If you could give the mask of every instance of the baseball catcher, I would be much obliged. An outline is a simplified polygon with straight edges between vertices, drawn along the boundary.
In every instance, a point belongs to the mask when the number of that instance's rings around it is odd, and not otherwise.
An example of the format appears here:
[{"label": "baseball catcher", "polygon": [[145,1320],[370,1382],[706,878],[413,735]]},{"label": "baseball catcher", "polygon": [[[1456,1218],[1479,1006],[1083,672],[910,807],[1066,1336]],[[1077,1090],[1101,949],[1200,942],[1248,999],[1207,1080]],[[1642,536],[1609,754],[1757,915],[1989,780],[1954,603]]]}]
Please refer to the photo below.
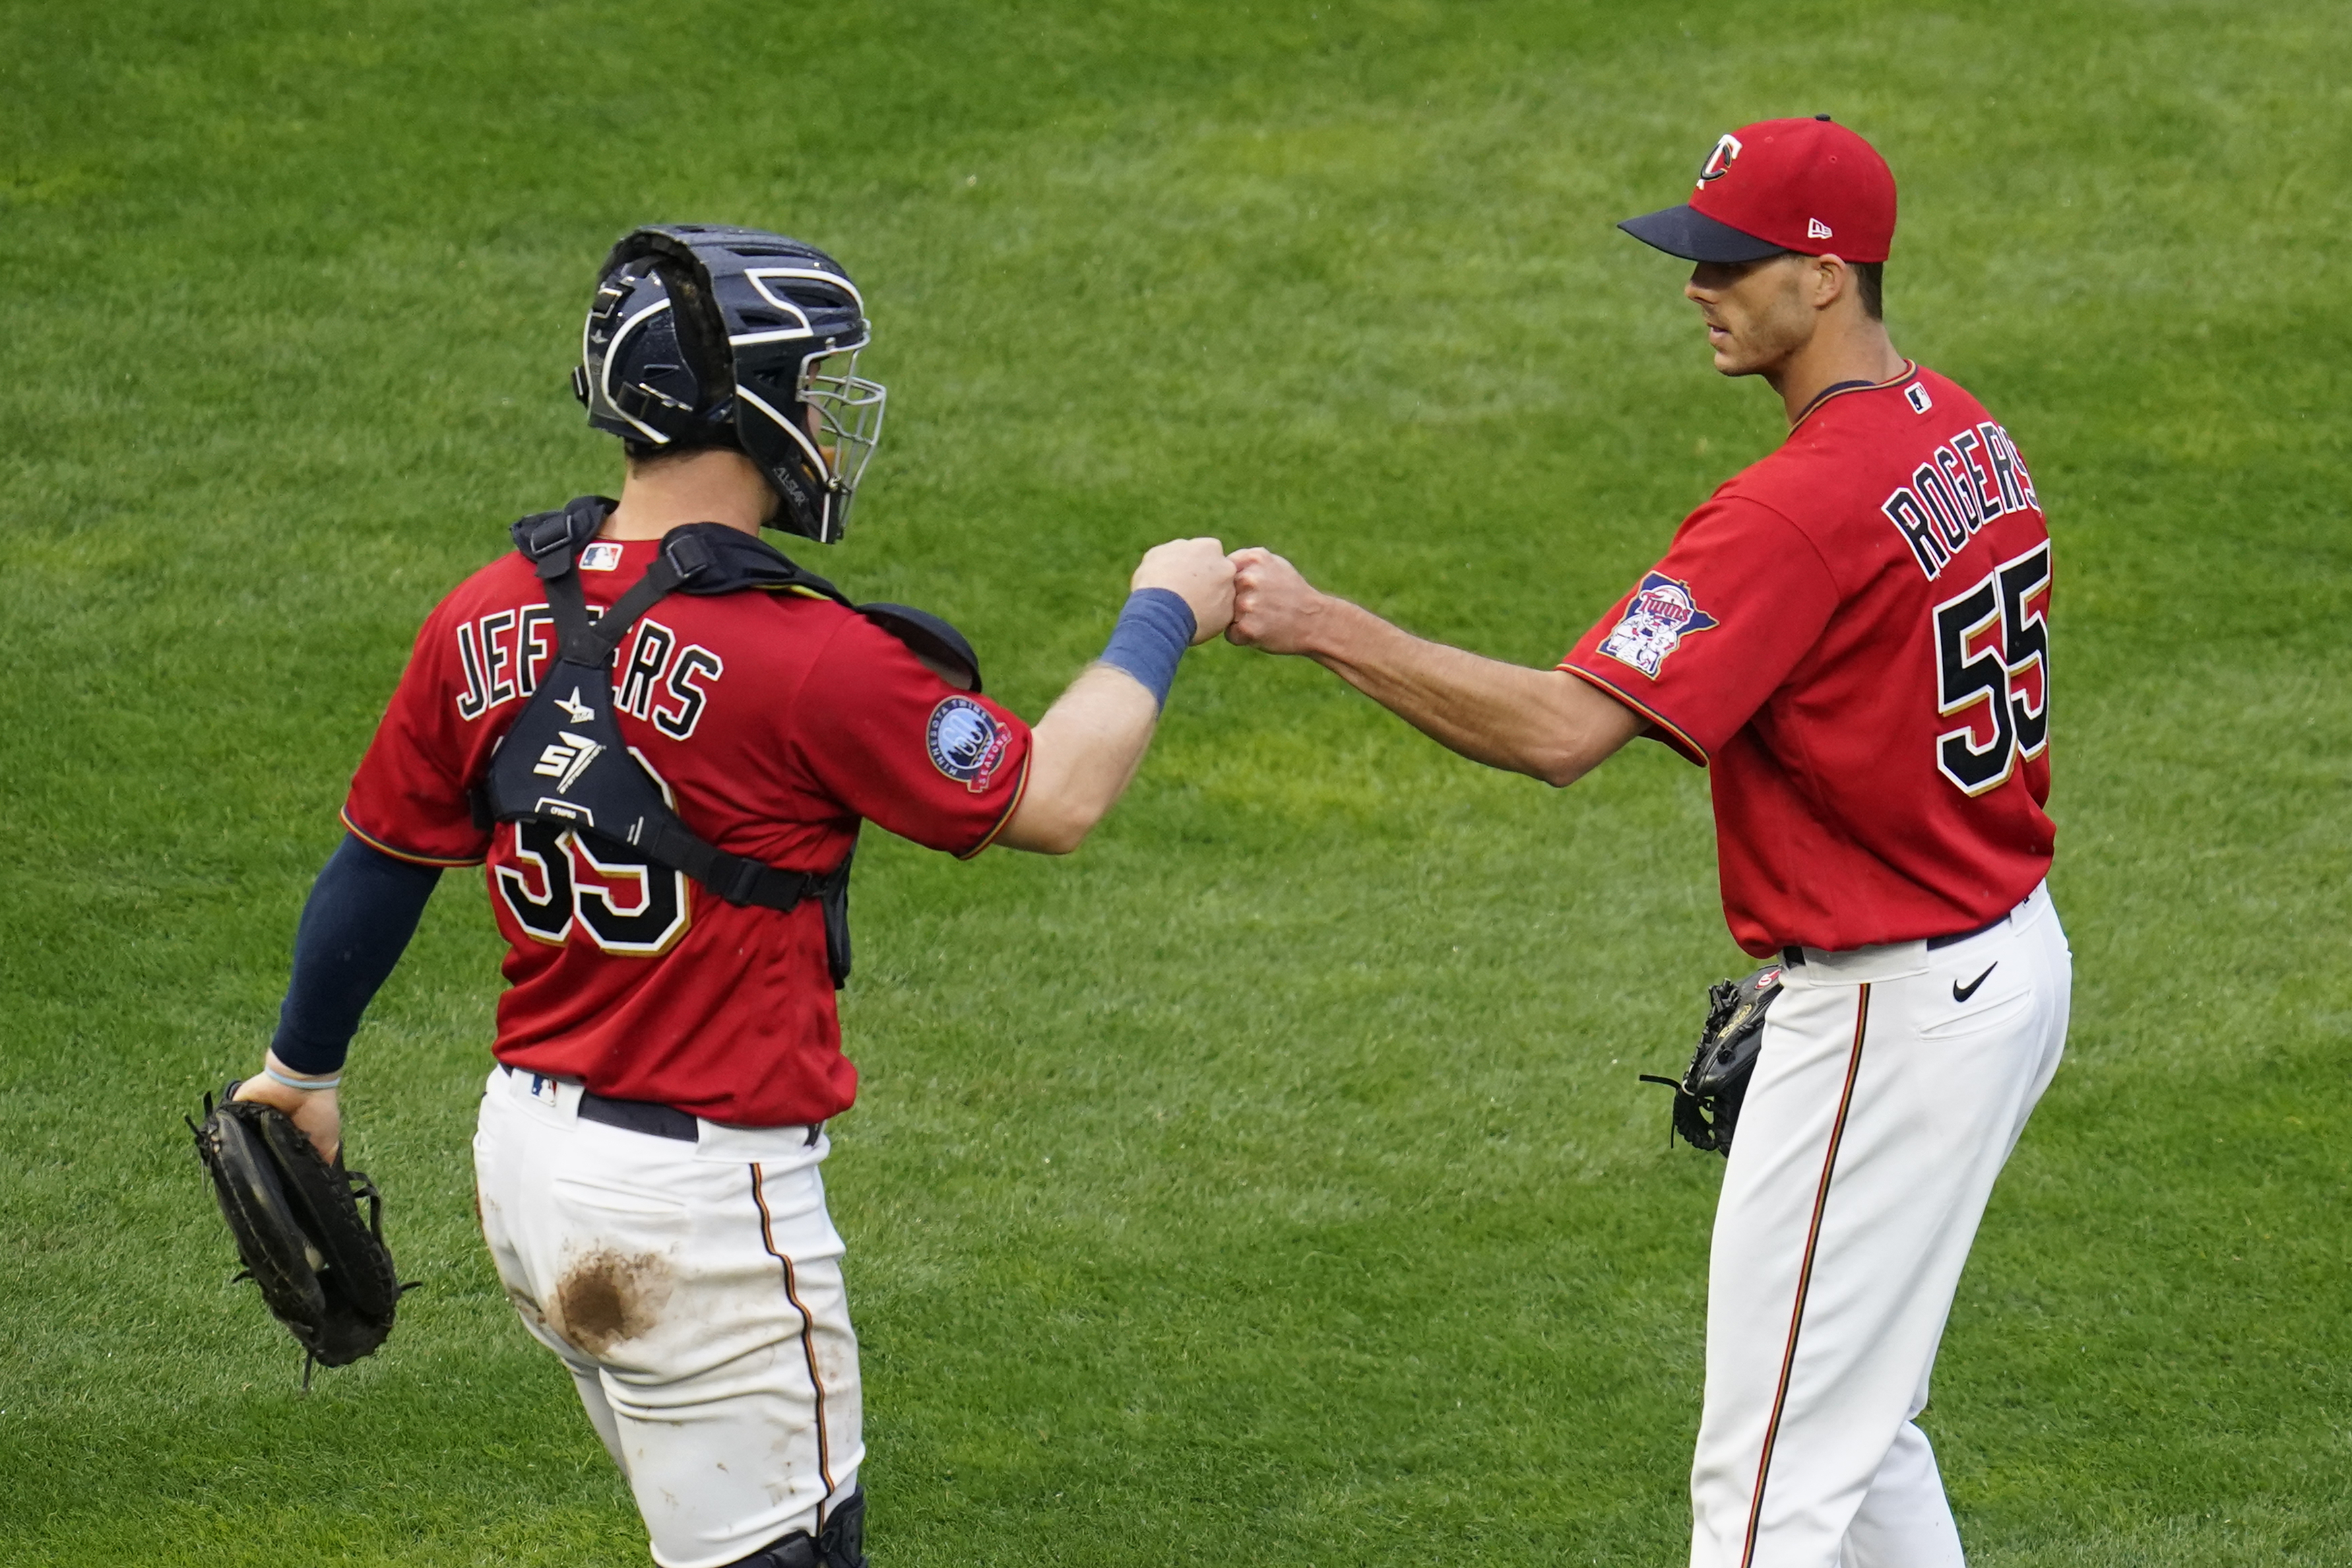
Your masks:
[{"label": "baseball catcher", "polygon": [[[382,1234],[382,1197],[367,1175],[344,1169],[339,1153],[331,1164],[288,1115],[268,1104],[235,1099],[239,1084],[231,1082],[217,1106],[207,1094],[203,1123],[190,1122],[198,1157],[207,1170],[245,1269],[236,1278],[254,1281],[269,1310],[306,1350],[302,1385],[307,1391],[313,1364],[341,1366],[372,1354],[389,1337],[403,1289]],[[357,1199],[368,1202],[369,1218],[361,1219]]]},{"label": "baseball catcher", "polygon": [[1224,629],[1234,570],[1215,538],[1171,540],[1143,557],[1102,654],[1034,726],[983,692],[978,653],[951,625],[908,607],[862,602],[762,539],[763,528],[824,546],[840,538],[881,430],[886,389],[856,371],[871,333],[863,294],[835,258],[793,237],[750,228],[671,224],[625,235],[593,280],[571,383],[593,431],[619,439],[621,491],[535,512],[427,617],[341,812],[345,833],[305,904],[280,1025],[263,1064],[198,1133],[250,1272],[317,1361],[350,1360],[383,1341],[397,1295],[390,1261],[353,1200],[374,1190],[339,1167],[337,1088],[360,1017],[403,953],[445,868],[479,865],[508,957],[473,1150],[483,1237],[524,1330],[550,1352],[635,1498],[660,1568],[866,1568],[864,1396],[843,1257],[819,1172],[858,1080],[843,1049],[835,991],[851,975],[848,875],[862,824],[967,859],[995,845],[1054,855],[1074,851],[1123,793],[1146,752],[1186,648]]},{"label": "baseball catcher", "polygon": [[1741,1103],[1754,1071],[1767,1012],[1780,991],[1781,967],[1777,963],[1759,968],[1742,979],[1718,981],[1708,989],[1709,1009],[1695,1054],[1681,1081],[1643,1073],[1641,1081],[1662,1084],[1675,1090],[1672,1129],[1698,1150],[1728,1155]]}]

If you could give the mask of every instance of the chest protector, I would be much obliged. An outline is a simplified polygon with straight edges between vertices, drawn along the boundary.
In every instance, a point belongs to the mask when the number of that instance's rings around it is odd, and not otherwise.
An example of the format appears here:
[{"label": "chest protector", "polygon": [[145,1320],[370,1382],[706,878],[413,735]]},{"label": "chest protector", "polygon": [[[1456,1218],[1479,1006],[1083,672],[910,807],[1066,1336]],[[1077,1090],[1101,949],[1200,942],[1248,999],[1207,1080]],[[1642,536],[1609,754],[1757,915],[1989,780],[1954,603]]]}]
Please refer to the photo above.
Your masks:
[{"label": "chest protector", "polygon": [[788,911],[814,897],[823,908],[829,968],[836,988],[845,981],[852,963],[846,894],[855,848],[829,873],[787,871],[720,850],[693,831],[666,801],[661,788],[628,748],[614,716],[612,669],[618,646],[635,622],[673,591],[699,597],[760,590],[825,598],[865,614],[950,678],[979,686],[976,657],[955,629],[923,613],[890,604],[858,608],[835,588],[752,536],[716,523],[692,523],[669,531],[643,579],[592,622],[576,562],[615,504],[593,496],[516,522],[512,538],[544,585],[560,644],[535,689],[493,755],[486,780],[475,796],[476,815],[484,821],[533,821],[555,825],[689,876],[729,903]]}]

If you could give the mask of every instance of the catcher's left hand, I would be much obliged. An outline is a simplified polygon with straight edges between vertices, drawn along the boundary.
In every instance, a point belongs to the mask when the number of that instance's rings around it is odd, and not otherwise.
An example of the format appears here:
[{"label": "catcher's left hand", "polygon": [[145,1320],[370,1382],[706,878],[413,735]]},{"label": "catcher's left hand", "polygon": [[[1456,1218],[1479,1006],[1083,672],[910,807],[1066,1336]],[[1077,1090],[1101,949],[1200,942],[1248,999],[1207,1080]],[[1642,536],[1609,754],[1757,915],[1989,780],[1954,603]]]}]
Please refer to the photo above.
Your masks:
[{"label": "catcher's left hand", "polygon": [[[312,1138],[273,1105],[236,1097],[239,1085],[232,1082],[218,1106],[207,1094],[203,1123],[188,1122],[247,1275],[258,1285],[268,1306],[316,1362],[333,1367],[373,1353],[390,1334],[402,1287],[382,1235],[380,1194],[367,1176],[324,1159]],[[362,1220],[357,1198],[367,1198],[371,1216]]]},{"label": "catcher's left hand", "polygon": [[266,1059],[265,1072],[230,1086],[235,1100],[263,1103],[285,1113],[297,1127],[308,1135],[322,1158],[332,1165],[340,1155],[340,1114],[338,1092],[334,1087],[298,1088],[268,1075],[269,1071],[285,1069],[273,1051]]}]

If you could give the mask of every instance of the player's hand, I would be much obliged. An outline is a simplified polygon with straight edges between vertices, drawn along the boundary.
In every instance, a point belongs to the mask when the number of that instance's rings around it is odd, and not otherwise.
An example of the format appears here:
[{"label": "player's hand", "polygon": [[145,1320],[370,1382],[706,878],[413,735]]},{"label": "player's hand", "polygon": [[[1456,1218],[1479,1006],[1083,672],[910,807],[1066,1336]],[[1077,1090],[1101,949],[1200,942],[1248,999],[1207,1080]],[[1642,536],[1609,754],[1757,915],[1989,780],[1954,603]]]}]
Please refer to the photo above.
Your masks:
[{"label": "player's hand", "polygon": [[1130,580],[1131,591],[1159,587],[1177,593],[1186,601],[1196,620],[1193,645],[1206,642],[1224,631],[1233,615],[1234,569],[1219,540],[1210,537],[1167,541],[1147,552]]},{"label": "player's hand", "polygon": [[1312,586],[1287,559],[1258,547],[1234,551],[1231,558],[1236,569],[1234,617],[1225,633],[1229,642],[1275,653],[1294,654],[1307,652],[1318,622],[1335,602]]},{"label": "player's hand", "polygon": [[[340,1146],[340,1113],[337,1089],[299,1090],[283,1085],[259,1072],[240,1083],[234,1098],[240,1101],[257,1101],[272,1106],[286,1113],[331,1165],[335,1161]],[[290,1072],[272,1057],[268,1064]]]}]

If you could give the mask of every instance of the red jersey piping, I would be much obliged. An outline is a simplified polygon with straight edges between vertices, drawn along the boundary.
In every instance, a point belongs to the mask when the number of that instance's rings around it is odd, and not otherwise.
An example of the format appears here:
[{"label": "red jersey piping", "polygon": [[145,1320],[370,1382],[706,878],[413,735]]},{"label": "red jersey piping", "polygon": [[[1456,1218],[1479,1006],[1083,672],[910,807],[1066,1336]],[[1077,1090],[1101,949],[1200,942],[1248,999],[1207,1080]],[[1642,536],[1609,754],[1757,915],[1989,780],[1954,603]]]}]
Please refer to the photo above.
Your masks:
[{"label": "red jersey piping", "polygon": [[399,849],[372,835],[352,820],[347,806],[338,813],[347,831],[374,850],[390,857],[411,863],[443,869],[467,867],[483,864],[485,856],[463,858],[432,857]]},{"label": "red jersey piping", "polygon": [[972,848],[957,855],[958,860],[971,860],[992,844],[1002,833],[1017,810],[1024,795],[1034,752],[1034,732],[1031,747],[1024,751],[1019,776],[1010,800],[994,825]]},{"label": "red jersey piping", "polygon": [[1633,709],[1664,732],[1666,744],[1687,760],[1702,768],[1708,767],[1710,759],[1707,751],[1685,731],[1649,706],[1600,675],[1572,664],[1563,663],[1556,668],[1593,685],[1622,704]]}]

